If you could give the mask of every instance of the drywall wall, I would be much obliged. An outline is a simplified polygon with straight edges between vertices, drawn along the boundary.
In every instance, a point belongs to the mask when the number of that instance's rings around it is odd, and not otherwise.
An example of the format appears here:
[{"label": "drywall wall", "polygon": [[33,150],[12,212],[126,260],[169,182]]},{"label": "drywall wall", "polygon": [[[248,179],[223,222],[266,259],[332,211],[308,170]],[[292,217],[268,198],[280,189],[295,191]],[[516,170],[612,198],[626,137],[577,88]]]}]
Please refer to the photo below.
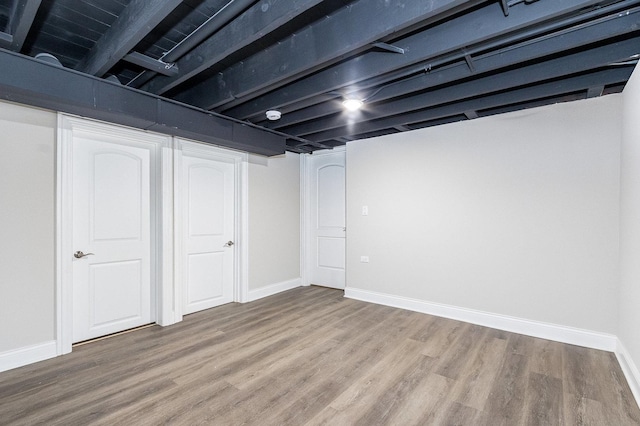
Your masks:
[{"label": "drywall wall", "polygon": [[2,152],[0,156],[0,353],[54,340],[54,294],[55,276],[54,271],[55,199],[55,137],[56,117],[54,113],[8,103],[0,102],[0,145]]},{"label": "drywall wall", "polygon": [[250,156],[249,169],[249,291],[268,286],[289,283],[300,278],[300,162],[298,154],[287,153],[286,155],[275,157],[267,157]]},{"label": "drywall wall", "polygon": [[[0,354],[54,340],[55,284],[54,244],[55,228],[55,156],[56,113],[3,102],[0,105],[0,142],[3,152],[0,161]],[[276,285],[275,291],[299,284],[300,270],[300,174],[299,157],[293,153],[271,158],[253,156],[249,168],[249,290]],[[257,292],[253,297],[260,297],[269,293]]]},{"label": "drywall wall", "polygon": [[[623,124],[621,158],[621,193],[620,274],[621,279],[620,290],[619,325],[618,336],[636,367],[635,374],[640,366],[640,191],[640,68],[636,68],[623,93]],[[640,385],[640,375],[636,379]]]},{"label": "drywall wall", "polygon": [[[366,140],[350,142],[347,146],[347,287],[594,331],[615,334],[617,327],[619,200],[619,176],[621,95],[611,95],[601,98],[549,106]],[[369,256],[370,263],[360,263],[360,256]],[[360,214],[366,204],[369,216]]]}]

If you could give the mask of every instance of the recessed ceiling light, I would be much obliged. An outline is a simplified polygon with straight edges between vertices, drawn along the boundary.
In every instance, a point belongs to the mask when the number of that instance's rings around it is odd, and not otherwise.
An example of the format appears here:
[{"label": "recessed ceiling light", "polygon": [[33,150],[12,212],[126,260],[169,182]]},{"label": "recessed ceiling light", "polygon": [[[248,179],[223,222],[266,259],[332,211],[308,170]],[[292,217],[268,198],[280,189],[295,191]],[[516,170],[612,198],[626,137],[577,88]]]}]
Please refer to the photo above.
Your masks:
[{"label": "recessed ceiling light", "polygon": [[343,101],[343,105],[347,110],[351,111],[355,111],[359,109],[363,106],[363,101],[358,99],[347,99]]}]

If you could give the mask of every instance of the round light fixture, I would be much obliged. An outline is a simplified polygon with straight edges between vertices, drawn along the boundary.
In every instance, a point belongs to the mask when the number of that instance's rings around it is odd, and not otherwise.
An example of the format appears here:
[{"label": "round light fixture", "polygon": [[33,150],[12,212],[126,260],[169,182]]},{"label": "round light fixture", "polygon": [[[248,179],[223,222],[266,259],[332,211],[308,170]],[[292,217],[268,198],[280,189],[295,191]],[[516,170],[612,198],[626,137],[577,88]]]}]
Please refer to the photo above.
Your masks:
[{"label": "round light fixture", "polygon": [[363,101],[359,99],[347,99],[343,101],[343,105],[347,110],[351,111],[355,111],[359,109],[363,106]]},{"label": "round light fixture", "polygon": [[281,117],[281,112],[277,110],[269,110],[267,111],[266,112],[266,116],[268,120],[273,121],[279,120]]}]

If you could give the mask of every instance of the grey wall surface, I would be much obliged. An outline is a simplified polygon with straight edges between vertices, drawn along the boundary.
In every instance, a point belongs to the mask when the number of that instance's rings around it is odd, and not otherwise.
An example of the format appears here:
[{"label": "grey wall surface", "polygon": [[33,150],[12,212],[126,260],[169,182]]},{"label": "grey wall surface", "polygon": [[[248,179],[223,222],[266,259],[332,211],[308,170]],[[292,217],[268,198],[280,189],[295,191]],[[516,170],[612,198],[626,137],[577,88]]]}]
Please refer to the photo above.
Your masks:
[{"label": "grey wall surface", "polygon": [[620,269],[621,282],[620,289],[620,308],[618,337],[628,351],[631,356],[636,368],[640,367],[640,194],[640,68],[636,68],[623,93],[623,106],[624,112],[623,125],[621,177],[621,215],[620,252],[621,256]]},{"label": "grey wall surface", "polygon": [[0,102],[0,146],[2,150],[0,157],[0,353],[19,348],[54,340],[54,297],[55,275],[54,270],[55,200],[55,141],[56,113]]},{"label": "grey wall surface", "polygon": [[249,289],[251,290],[299,278],[300,274],[300,160],[297,154],[288,153],[278,157],[250,157],[249,172]]},{"label": "grey wall surface", "polygon": [[[618,296],[619,177],[621,109],[620,94],[596,99],[555,105],[355,142],[347,143],[347,287],[366,290],[482,311],[607,333],[616,333]],[[362,255],[370,257],[370,263],[359,262]],[[365,204],[368,208],[368,217],[360,214]]]}]

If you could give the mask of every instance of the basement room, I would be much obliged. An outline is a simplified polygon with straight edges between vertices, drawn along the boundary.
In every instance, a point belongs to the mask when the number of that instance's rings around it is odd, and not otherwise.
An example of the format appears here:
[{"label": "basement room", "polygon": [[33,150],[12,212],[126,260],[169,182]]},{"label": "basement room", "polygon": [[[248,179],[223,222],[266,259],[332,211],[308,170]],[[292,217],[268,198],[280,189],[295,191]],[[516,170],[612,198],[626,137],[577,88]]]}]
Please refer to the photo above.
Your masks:
[{"label": "basement room", "polygon": [[585,425],[608,426],[640,425],[640,25],[639,0],[0,0],[0,369],[0,425]]}]

